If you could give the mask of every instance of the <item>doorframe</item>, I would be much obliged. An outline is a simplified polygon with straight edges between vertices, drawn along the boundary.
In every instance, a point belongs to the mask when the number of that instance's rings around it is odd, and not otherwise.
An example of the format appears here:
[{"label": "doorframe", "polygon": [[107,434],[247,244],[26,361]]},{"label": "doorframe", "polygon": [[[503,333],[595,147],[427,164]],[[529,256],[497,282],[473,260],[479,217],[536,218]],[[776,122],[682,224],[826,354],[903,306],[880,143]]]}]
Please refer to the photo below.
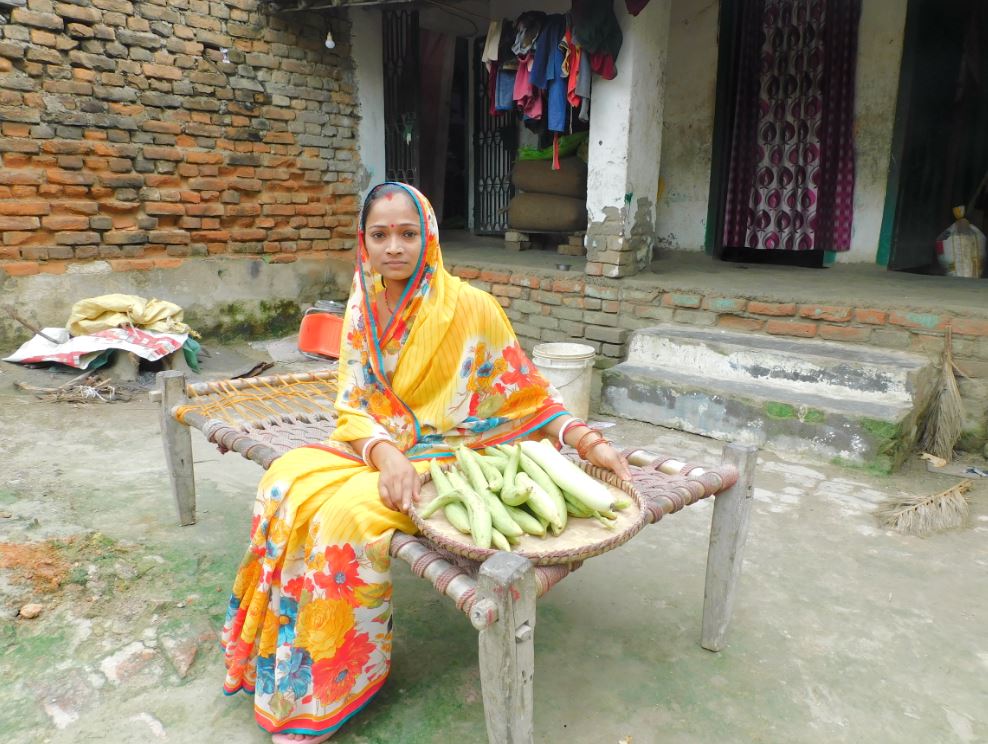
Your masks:
[{"label": "doorframe", "polygon": [[898,206],[902,191],[902,164],[911,110],[912,85],[918,58],[920,28],[917,22],[920,0],[907,0],[906,16],[903,37],[903,47],[899,71],[899,79],[890,155],[890,162],[883,213],[875,264],[890,268],[898,214]]},{"label": "doorframe", "polygon": [[723,219],[726,202],[727,171],[729,167],[730,145],[734,114],[733,95],[737,83],[736,67],[733,63],[737,47],[737,25],[741,10],[741,0],[721,0],[719,8],[717,48],[718,52],[714,119],[712,139],[711,170],[704,247],[706,254],[719,259],[723,250]]}]

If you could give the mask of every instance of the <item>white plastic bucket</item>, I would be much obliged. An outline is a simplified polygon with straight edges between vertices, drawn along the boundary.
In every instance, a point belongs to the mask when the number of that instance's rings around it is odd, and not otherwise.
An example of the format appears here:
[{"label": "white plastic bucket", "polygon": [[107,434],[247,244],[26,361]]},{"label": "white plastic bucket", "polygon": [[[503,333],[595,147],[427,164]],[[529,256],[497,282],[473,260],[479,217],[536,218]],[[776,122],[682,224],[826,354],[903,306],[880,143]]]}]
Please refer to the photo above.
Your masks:
[{"label": "white plastic bucket", "polygon": [[533,350],[532,362],[547,380],[559,391],[569,412],[584,420],[588,419],[593,366],[596,354],[594,347],[583,344],[567,342],[537,344]]}]

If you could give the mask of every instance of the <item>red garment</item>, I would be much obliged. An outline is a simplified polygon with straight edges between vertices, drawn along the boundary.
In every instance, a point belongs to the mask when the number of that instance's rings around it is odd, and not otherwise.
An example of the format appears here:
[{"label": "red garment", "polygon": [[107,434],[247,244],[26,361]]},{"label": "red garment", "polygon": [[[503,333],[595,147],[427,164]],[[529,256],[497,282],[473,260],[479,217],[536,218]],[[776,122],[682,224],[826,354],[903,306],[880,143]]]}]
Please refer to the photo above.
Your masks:
[{"label": "red garment", "polygon": [[637,16],[648,4],[649,0],[625,0],[626,7],[631,16]]},{"label": "red garment", "polygon": [[514,90],[514,99],[525,117],[531,119],[538,119],[542,117],[543,111],[541,91],[533,86],[530,81],[530,66],[531,54],[519,58],[519,66],[516,74]]},{"label": "red garment", "polygon": [[491,63],[488,70],[489,76],[488,82],[489,104],[489,114],[492,116],[496,116],[499,112],[496,111],[496,87],[499,65],[496,63]]},{"label": "red garment", "polygon": [[567,90],[567,100],[570,106],[576,108],[580,106],[581,100],[576,91],[582,52],[582,48],[572,40],[572,28],[568,26],[565,36],[565,40],[568,50],[566,61],[568,68],[563,71],[568,73]]},{"label": "red garment", "polygon": [[607,80],[615,79],[617,71],[613,55],[602,52],[590,53],[590,64],[592,71]]}]

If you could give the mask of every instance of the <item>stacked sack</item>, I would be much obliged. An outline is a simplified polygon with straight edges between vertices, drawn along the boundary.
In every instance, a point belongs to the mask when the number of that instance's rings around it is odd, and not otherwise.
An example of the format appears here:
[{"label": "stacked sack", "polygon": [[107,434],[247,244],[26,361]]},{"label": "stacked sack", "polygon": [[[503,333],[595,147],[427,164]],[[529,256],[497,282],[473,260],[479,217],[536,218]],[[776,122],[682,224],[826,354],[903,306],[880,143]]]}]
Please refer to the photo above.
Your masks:
[{"label": "stacked sack", "polygon": [[530,232],[558,232],[585,231],[587,224],[586,200],[587,196],[587,164],[577,156],[560,159],[560,170],[553,170],[551,160],[516,160],[512,175],[512,182],[517,192],[508,205],[508,223],[511,230]]}]

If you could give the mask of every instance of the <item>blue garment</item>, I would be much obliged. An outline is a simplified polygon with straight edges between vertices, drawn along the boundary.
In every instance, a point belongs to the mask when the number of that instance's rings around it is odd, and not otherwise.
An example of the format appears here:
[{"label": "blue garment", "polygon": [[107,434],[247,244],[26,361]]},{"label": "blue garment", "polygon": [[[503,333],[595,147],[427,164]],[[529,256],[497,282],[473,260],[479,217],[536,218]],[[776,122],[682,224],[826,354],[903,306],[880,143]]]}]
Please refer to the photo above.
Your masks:
[{"label": "blue garment", "polygon": [[562,63],[565,55],[559,45],[565,35],[566,25],[565,15],[554,14],[547,17],[537,41],[530,80],[533,85],[546,91],[547,123],[547,131],[562,132],[566,131],[568,103],[567,98],[567,78],[562,71]]},{"label": "blue garment", "polygon": [[499,68],[496,74],[495,91],[495,111],[510,111],[514,109],[515,105],[513,98],[513,93],[516,71]]}]

